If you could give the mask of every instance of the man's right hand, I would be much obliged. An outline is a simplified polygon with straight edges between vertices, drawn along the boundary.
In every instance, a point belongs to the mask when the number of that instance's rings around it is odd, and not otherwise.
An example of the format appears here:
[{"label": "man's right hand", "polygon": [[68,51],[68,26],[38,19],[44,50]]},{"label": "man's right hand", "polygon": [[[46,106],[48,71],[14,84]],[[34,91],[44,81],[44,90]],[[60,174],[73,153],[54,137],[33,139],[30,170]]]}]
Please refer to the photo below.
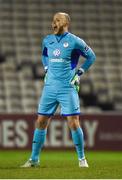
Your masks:
[{"label": "man's right hand", "polygon": [[45,70],[44,83],[45,83],[47,79],[47,75],[48,67],[46,65],[44,69]]}]

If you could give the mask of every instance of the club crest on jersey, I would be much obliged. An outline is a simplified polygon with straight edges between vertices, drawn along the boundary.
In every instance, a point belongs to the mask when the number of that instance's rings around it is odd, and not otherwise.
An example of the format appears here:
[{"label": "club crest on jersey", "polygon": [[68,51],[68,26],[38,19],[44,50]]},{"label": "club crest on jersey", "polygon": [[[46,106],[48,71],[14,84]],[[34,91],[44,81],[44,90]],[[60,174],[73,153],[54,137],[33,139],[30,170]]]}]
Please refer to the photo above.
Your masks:
[{"label": "club crest on jersey", "polygon": [[60,50],[59,49],[56,49],[53,51],[53,55],[57,57],[60,56]]},{"label": "club crest on jersey", "polygon": [[69,46],[68,42],[64,42],[63,46],[65,47],[65,48]]}]

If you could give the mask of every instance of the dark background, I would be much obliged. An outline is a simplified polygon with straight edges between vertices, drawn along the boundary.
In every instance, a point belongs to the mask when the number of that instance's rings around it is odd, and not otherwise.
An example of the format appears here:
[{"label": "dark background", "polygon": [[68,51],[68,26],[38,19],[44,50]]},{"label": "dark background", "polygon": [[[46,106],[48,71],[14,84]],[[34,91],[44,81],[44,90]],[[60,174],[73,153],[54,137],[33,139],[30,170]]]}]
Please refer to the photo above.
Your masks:
[{"label": "dark background", "polygon": [[[51,23],[54,13],[61,11],[68,13],[71,17],[71,24],[70,31],[73,33],[84,39],[94,50],[97,58],[95,63],[91,68],[81,79],[81,86],[79,94],[81,101],[81,111],[88,113],[92,113],[110,111],[115,111],[120,113],[122,110],[122,58],[121,54],[122,44],[122,0],[75,0],[61,0],[63,1],[55,0],[51,1],[47,0],[0,0],[0,113],[36,113],[39,98],[42,90],[44,73],[41,61],[41,43],[44,36],[52,32],[51,29]],[[80,59],[80,63],[82,63],[84,59]],[[59,114],[59,108],[57,112]]]}]

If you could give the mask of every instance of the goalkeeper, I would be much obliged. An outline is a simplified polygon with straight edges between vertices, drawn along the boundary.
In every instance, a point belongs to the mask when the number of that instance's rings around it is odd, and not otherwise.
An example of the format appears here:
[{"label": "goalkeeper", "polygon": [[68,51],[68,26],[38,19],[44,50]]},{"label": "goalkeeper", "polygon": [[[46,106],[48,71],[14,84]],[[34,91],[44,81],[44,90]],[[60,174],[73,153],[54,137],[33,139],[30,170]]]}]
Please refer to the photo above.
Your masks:
[{"label": "goalkeeper", "polygon": [[[52,23],[53,34],[46,36],[43,41],[42,54],[42,60],[46,75],[45,78],[45,84],[43,90],[42,95],[39,102],[38,111],[38,117],[36,123],[36,128],[34,132],[33,140],[32,145],[32,153],[30,159],[21,167],[34,167],[39,166],[39,157],[41,153],[42,148],[46,139],[47,130],[51,117],[55,112],[60,103],[61,109],[61,114],[67,117],[69,128],[70,126],[73,141],[75,146],[78,157],[79,163],[79,167],[89,167],[84,153],[84,141],[83,132],[80,126],[79,119],[80,112],[79,97],[78,98],[79,83],[81,75],[85,73],[94,62],[95,60],[95,55],[91,48],[81,39],[68,31],[70,23],[70,18],[68,14],[59,12],[54,15]],[[78,70],[76,70],[78,62],[79,56],[85,57],[85,61]]]}]

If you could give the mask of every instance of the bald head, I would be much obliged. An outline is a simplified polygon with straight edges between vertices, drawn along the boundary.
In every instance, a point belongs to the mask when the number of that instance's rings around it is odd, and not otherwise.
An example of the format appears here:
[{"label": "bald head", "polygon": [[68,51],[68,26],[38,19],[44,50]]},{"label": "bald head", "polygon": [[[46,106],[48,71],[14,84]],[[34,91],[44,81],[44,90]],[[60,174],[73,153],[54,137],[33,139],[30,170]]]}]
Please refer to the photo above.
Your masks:
[{"label": "bald head", "polygon": [[68,29],[70,22],[70,16],[66,13],[63,12],[59,12],[55,14],[53,18],[52,25],[52,29],[53,27],[54,34],[62,34],[67,31],[68,31]]},{"label": "bald head", "polygon": [[55,16],[56,15],[63,16],[66,20],[69,25],[71,19],[70,18],[69,14],[63,12],[59,12],[54,15]]}]

